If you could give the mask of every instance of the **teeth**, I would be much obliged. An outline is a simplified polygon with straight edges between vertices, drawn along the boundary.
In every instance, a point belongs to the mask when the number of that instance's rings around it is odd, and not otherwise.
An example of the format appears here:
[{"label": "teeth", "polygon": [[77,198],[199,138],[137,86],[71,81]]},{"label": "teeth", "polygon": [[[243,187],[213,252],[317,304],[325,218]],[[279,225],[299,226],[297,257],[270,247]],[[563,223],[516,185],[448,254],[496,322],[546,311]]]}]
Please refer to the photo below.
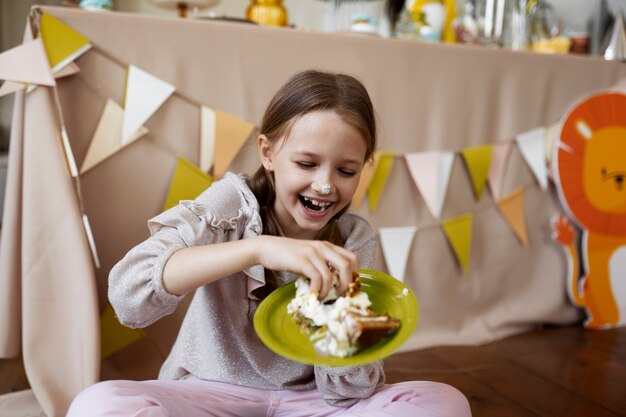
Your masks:
[{"label": "teeth", "polygon": [[321,209],[325,209],[327,207],[332,203],[328,202],[322,202],[312,199],[305,197],[303,197],[305,201],[306,201],[312,204],[312,205],[320,207]]}]

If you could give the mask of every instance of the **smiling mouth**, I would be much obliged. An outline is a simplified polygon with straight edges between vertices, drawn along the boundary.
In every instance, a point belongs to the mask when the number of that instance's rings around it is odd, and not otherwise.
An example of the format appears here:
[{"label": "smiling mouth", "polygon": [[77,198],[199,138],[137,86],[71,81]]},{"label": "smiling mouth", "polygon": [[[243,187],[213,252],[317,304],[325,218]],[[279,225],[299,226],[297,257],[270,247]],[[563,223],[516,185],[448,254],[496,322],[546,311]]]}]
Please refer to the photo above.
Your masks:
[{"label": "smiling mouth", "polygon": [[303,206],[309,210],[317,212],[323,212],[328,211],[333,204],[332,202],[326,202],[317,200],[307,197],[300,195],[299,199]]}]

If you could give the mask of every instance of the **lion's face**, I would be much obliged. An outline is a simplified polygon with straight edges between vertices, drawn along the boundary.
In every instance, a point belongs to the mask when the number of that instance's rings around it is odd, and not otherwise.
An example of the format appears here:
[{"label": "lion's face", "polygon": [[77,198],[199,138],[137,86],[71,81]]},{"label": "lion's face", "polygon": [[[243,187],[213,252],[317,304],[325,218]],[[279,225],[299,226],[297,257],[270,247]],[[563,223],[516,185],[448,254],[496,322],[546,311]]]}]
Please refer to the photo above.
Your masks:
[{"label": "lion's face", "polygon": [[581,227],[599,233],[610,235],[626,235],[626,95],[618,93],[606,93],[589,97],[573,107],[563,122],[554,158],[554,174],[561,200]]},{"label": "lion's face", "polygon": [[600,211],[615,214],[626,213],[626,127],[619,127],[611,126],[594,131],[592,138],[587,140],[585,154],[583,161],[583,180],[584,190],[591,204]]}]

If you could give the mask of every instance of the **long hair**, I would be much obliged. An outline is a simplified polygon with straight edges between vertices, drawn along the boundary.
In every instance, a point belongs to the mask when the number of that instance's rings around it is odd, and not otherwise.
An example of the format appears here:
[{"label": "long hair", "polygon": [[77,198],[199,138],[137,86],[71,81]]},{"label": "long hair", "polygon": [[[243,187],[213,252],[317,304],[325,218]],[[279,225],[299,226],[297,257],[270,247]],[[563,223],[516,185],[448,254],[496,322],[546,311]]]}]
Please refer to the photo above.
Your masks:
[{"label": "long hair", "polygon": [[[281,87],[270,102],[263,117],[259,133],[265,135],[272,144],[282,137],[288,138],[291,128],[300,117],[315,111],[332,110],[345,122],[359,131],[366,144],[365,162],[371,161],[376,145],[376,126],[374,109],[367,91],[361,82],[349,75],[309,70],[297,74]],[[273,177],[273,173],[260,166],[249,180],[250,187],[259,202],[264,234],[277,236],[280,230],[273,209],[276,196]],[[336,214],[316,236],[316,240],[325,240],[340,246],[345,244],[336,221],[349,208],[348,204],[343,210]],[[276,286],[276,276],[272,273],[265,276],[270,285]]]}]

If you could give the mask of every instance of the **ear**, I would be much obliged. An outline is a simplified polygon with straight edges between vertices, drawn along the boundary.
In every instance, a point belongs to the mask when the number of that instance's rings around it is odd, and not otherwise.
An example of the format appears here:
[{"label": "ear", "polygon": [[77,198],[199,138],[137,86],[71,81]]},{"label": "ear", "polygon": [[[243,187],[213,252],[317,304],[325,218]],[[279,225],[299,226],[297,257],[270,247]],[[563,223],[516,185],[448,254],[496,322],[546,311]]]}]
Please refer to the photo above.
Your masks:
[{"label": "ear", "polygon": [[258,136],[257,142],[257,146],[262,163],[265,169],[271,171],[272,169],[273,148],[272,144],[269,140],[265,135],[262,134]]}]

